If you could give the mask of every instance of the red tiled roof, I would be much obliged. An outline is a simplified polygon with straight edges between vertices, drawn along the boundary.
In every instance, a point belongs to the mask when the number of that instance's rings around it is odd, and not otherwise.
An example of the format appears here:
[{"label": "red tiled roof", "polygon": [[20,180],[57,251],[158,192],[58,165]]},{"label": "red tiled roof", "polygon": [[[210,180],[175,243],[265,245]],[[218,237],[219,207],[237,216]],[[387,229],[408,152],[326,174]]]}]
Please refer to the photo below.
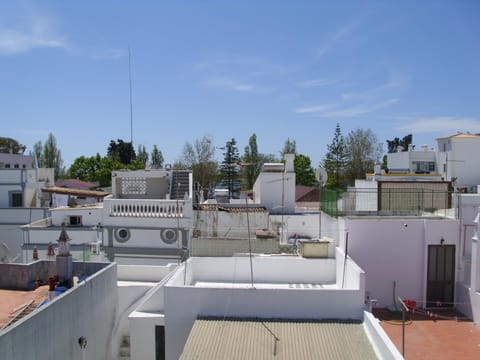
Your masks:
[{"label": "red tiled roof", "polygon": [[92,182],[84,181],[77,179],[65,179],[58,181],[55,185],[59,187],[71,188],[74,189],[89,190],[95,188],[99,186],[99,182]]},{"label": "red tiled roof", "polygon": [[319,201],[319,192],[318,188],[301,185],[296,185],[295,190],[295,201],[298,202],[306,202]]}]

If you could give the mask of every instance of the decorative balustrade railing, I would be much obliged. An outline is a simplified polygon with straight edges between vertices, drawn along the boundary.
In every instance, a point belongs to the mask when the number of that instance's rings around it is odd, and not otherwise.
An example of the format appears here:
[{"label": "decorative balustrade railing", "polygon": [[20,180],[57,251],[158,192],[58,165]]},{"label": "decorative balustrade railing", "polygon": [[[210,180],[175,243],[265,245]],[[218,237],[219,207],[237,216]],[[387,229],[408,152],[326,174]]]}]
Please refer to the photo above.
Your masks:
[{"label": "decorative balustrade railing", "polygon": [[183,201],[178,202],[175,200],[151,200],[147,201],[131,200],[107,200],[103,205],[109,208],[107,213],[113,217],[129,217],[152,218],[182,218],[191,216],[191,203]]}]

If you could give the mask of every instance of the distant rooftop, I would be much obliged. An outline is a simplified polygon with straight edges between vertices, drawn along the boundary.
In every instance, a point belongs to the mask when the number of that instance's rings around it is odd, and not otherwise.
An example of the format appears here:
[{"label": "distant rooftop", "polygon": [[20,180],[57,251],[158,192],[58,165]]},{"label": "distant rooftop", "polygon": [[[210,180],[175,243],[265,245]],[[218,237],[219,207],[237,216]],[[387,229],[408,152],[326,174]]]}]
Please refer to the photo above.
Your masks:
[{"label": "distant rooftop", "polygon": [[480,139],[480,134],[463,133],[459,132],[459,133],[443,137],[437,138],[437,140],[441,140],[454,138],[479,139]]},{"label": "distant rooftop", "polygon": [[70,188],[74,189],[89,190],[93,189],[99,186],[99,182],[92,182],[84,181],[77,179],[64,179],[56,182],[55,186],[60,187]]}]

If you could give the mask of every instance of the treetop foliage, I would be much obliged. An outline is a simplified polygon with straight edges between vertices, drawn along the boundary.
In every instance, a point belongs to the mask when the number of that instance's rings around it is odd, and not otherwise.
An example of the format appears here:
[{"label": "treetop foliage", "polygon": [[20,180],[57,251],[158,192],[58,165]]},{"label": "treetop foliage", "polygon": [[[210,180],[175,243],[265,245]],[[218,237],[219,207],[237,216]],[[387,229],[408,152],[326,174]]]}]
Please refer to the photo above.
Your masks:
[{"label": "treetop foliage", "polygon": [[136,155],[135,151],[131,142],[125,142],[121,139],[116,140],[118,141],[111,140],[109,146],[107,150],[107,157],[108,157],[125,165],[129,165],[136,159]]},{"label": "treetop foliage", "polygon": [[26,149],[25,145],[21,144],[16,140],[12,138],[6,137],[0,137],[0,153],[21,154],[23,154]]},{"label": "treetop foliage", "polygon": [[388,153],[394,153],[400,151],[408,151],[408,148],[411,143],[412,145],[412,134],[408,134],[401,139],[397,137],[396,137],[392,140],[385,140],[387,141]]}]

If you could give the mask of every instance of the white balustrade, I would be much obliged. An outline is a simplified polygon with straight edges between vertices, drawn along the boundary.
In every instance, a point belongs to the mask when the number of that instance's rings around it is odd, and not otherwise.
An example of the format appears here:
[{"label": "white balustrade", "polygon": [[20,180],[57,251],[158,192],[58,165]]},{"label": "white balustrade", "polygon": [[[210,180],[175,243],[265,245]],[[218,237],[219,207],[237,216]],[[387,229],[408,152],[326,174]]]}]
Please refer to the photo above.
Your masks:
[{"label": "white balustrade", "polygon": [[104,207],[109,207],[108,215],[114,217],[130,217],[153,218],[174,218],[178,217],[180,218],[187,217],[189,212],[192,212],[187,209],[192,206],[190,201],[162,200],[137,200],[113,199],[104,201]]}]

